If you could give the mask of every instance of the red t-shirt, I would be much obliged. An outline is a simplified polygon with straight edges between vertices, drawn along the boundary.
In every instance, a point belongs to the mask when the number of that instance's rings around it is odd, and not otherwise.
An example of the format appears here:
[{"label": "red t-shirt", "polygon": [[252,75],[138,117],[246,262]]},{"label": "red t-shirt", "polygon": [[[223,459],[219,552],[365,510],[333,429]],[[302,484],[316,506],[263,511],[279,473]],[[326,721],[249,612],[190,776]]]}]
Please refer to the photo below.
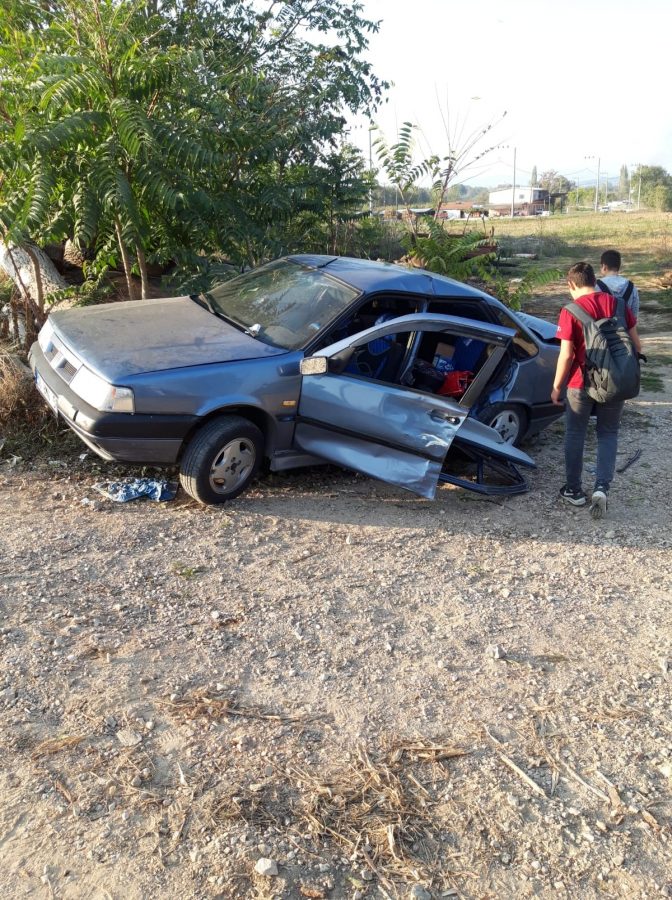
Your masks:
[{"label": "red t-shirt", "polygon": [[[556,335],[561,340],[573,341],[574,355],[567,383],[567,388],[582,388],[584,383],[582,368],[585,362],[585,343],[582,324],[563,307],[560,313]],[[612,295],[601,292],[596,292],[580,296],[575,302],[593,318],[598,319],[610,317],[616,314],[616,300]],[[626,305],[625,314],[627,330],[633,329],[637,321],[630,309]]]}]

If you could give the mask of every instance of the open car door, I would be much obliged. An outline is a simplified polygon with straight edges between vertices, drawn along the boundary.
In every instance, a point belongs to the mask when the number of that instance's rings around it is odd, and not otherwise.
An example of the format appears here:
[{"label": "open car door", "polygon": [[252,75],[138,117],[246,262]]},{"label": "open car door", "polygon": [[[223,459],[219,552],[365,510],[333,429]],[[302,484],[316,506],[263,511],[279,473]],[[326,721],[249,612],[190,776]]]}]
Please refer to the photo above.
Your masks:
[{"label": "open car door", "polygon": [[[302,384],[294,441],[296,446],[306,452],[433,499],[450,445],[464,433],[464,452],[481,468],[490,460],[505,470],[512,485],[493,489],[498,493],[519,492],[528,488],[514,465],[535,466],[530,457],[504,442],[496,431],[468,416],[471,409],[498,368],[515,332],[501,326],[437,314],[413,314],[390,320],[332,344],[301,362]],[[480,342],[482,351],[470,385],[459,400],[403,384],[422,348],[453,344],[459,340]],[[361,353],[385,343],[398,345],[396,372],[386,371],[385,381],[369,373],[362,375],[352,363]],[[475,482],[444,472],[442,480],[487,493],[492,492],[479,476]]]}]

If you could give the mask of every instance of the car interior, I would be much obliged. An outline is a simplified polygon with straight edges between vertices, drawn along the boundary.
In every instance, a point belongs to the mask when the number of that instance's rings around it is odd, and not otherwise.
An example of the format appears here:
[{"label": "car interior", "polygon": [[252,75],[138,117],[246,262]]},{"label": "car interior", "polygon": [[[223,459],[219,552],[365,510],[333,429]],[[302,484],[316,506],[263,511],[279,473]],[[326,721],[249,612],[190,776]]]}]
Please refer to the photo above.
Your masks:
[{"label": "car interior", "polygon": [[[375,339],[355,350],[344,366],[344,372],[394,384],[399,384],[428,393],[440,394],[457,399],[463,396],[470,383],[488,359],[493,346],[483,341],[437,332],[404,332]],[[383,296],[367,301],[348,319],[331,332],[321,346],[354,335],[370,327],[404,315],[425,311],[457,315],[479,321],[489,321],[486,313],[477,301],[456,301],[452,309],[449,304],[427,304],[424,298],[413,299],[406,297]]]}]

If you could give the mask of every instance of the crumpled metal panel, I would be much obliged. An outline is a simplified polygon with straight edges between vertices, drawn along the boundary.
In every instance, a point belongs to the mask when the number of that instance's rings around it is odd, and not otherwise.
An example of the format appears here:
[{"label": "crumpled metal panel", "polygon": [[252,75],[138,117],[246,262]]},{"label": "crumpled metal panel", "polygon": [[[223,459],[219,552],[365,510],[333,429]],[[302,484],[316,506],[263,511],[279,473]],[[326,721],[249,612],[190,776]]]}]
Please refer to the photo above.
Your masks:
[{"label": "crumpled metal panel", "polygon": [[465,443],[485,456],[493,456],[505,460],[514,464],[532,468],[536,467],[535,461],[523,451],[511,444],[504,441],[497,431],[477,419],[470,416],[464,421],[459,431],[459,440]]},{"label": "crumpled metal panel", "polygon": [[295,436],[296,443],[306,451],[335,463],[408,490],[428,499],[434,499],[442,464],[441,460],[430,460],[402,450],[381,445],[346,434],[331,435],[324,429],[305,423],[298,423]]},{"label": "crumpled metal panel", "polygon": [[[334,433],[332,443],[340,442],[344,432],[371,437],[374,441],[414,451],[438,460],[443,459],[461,423],[466,417],[467,411],[448,398],[416,392],[386,384],[346,376],[325,375],[305,377],[299,407],[300,418],[326,424]],[[299,442],[297,430],[297,443],[304,449],[308,449]]]}]

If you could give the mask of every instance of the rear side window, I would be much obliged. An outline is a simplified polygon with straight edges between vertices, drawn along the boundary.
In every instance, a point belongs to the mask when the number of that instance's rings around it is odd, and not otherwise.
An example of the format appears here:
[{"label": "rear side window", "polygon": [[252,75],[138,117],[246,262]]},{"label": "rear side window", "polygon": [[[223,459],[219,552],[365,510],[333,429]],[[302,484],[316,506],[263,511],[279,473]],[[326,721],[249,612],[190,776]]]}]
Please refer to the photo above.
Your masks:
[{"label": "rear side window", "polygon": [[538,355],[538,348],[534,341],[524,332],[518,322],[512,318],[509,314],[497,307],[492,306],[500,325],[513,329],[516,333],[513,339],[512,344],[513,353],[517,359],[528,359]]}]

